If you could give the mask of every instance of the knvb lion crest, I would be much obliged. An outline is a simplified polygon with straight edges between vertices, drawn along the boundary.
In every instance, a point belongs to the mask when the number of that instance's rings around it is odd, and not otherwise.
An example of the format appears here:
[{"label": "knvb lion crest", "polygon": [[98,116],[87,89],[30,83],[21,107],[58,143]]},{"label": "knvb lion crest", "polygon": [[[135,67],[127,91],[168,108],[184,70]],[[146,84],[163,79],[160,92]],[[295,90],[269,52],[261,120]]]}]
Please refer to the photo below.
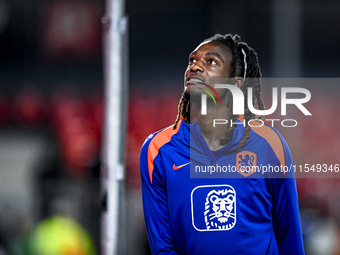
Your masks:
[{"label": "knvb lion crest", "polygon": [[257,160],[257,154],[253,152],[249,151],[241,151],[236,154],[236,168],[239,173],[246,177],[247,177],[256,172]]}]

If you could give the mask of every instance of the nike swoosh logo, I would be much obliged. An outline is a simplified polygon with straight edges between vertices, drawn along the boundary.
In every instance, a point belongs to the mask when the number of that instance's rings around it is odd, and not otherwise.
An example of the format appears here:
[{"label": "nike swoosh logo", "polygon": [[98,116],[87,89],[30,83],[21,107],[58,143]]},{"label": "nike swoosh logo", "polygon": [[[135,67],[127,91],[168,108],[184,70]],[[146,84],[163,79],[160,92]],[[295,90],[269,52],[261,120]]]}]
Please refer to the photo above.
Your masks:
[{"label": "nike swoosh logo", "polygon": [[173,165],[173,170],[177,170],[191,163],[192,162],[188,162],[188,163],[178,166],[175,166],[175,162]]}]

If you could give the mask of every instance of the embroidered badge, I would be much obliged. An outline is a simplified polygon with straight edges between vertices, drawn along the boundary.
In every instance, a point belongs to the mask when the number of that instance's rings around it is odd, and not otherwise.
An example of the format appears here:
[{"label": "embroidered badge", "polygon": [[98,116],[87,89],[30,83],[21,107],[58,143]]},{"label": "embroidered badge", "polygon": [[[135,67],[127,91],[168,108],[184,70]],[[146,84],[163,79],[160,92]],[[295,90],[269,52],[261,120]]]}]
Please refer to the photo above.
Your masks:
[{"label": "embroidered badge", "polygon": [[205,186],[199,186],[195,188],[192,192],[191,196],[192,216],[192,222],[195,229],[199,231],[226,231],[230,230],[235,226],[236,222],[236,193],[233,187],[229,185],[209,185]]},{"label": "embroidered badge", "polygon": [[246,177],[247,177],[256,172],[257,162],[257,154],[253,152],[249,151],[241,151],[236,154],[236,168],[239,173]]}]

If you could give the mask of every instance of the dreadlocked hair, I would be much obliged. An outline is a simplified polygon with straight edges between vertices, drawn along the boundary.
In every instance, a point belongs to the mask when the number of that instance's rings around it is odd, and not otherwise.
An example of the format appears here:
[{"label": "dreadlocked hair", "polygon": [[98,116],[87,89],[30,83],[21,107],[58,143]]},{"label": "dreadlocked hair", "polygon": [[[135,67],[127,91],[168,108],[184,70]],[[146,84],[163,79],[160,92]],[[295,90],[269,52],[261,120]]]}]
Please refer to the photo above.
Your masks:
[{"label": "dreadlocked hair", "polygon": [[176,120],[173,126],[173,129],[176,129],[178,124],[182,117],[186,123],[189,123],[190,117],[190,111],[189,107],[190,105],[190,101],[183,96],[182,96],[179,103],[178,108],[178,112]]},{"label": "dreadlocked hair", "polygon": [[[248,107],[248,96],[247,89],[252,86],[253,90],[252,101],[254,107],[256,102],[258,107],[261,111],[265,109],[262,97],[262,85],[261,78],[262,76],[257,55],[253,48],[249,47],[246,43],[241,41],[241,37],[238,35],[227,34],[225,35],[217,34],[212,37],[205,40],[202,42],[212,42],[214,41],[221,42],[231,50],[233,57],[231,75],[231,82],[234,83],[236,77],[244,77],[243,84],[241,88],[245,97],[244,106],[244,120],[246,126],[243,137],[235,150],[236,153],[242,149],[249,138],[249,133],[251,128],[248,123],[251,119],[260,119],[264,116],[257,116],[250,111]],[[178,114],[173,128],[176,129],[179,122],[182,118],[187,123],[189,123],[190,115],[190,102],[182,94],[178,107]],[[233,125],[226,130],[225,137],[220,140],[220,145],[224,146],[231,140],[236,123],[237,116],[233,114],[232,121]],[[244,60],[244,59],[246,56],[246,64]],[[232,97],[230,101],[232,104]]]}]

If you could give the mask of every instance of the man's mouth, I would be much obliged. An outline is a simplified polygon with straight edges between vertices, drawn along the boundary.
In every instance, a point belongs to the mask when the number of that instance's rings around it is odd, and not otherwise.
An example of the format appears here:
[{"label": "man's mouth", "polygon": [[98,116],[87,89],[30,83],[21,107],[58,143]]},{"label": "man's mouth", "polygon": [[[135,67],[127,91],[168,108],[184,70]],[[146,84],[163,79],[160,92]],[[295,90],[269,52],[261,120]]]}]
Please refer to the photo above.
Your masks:
[{"label": "man's mouth", "polygon": [[187,80],[187,84],[193,84],[194,83],[203,84],[205,83],[201,80],[197,78],[190,78],[190,76]]}]

